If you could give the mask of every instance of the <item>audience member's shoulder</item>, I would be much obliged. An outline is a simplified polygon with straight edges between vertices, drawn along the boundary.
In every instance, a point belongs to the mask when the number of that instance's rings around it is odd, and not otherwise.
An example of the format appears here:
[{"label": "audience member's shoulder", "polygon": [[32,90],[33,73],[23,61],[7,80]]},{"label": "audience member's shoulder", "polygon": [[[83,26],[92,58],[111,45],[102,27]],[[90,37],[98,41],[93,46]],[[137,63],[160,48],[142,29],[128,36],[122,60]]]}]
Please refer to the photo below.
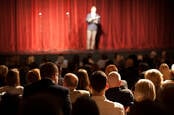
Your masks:
[{"label": "audience member's shoulder", "polygon": [[31,95],[38,92],[51,92],[55,94],[64,95],[65,93],[65,95],[69,93],[69,90],[68,89],[63,87],[59,85],[55,85],[55,84],[50,81],[52,80],[40,80],[36,82],[25,86],[24,89],[24,96]]},{"label": "audience member's shoulder", "polygon": [[50,89],[54,90],[58,92],[67,93],[69,93],[69,89],[65,87],[58,85],[52,85],[51,84]]},{"label": "audience member's shoulder", "polygon": [[131,90],[127,88],[121,90],[122,92],[123,93],[127,96],[132,96],[133,98],[133,94]]},{"label": "audience member's shoulder", "polygon": [[107,100],[108,103],[113,104],[114,107],[116,108],[123,109],[124,108],[122,104],[117,102],[112,102],[114,101]]},{"label": "audience member's shoulder", "polygon": [[115,107],[120,108],[118,109],[123,109],[124,108],[123,105],[117,102],[114,102]]},{"label": "audience member's shoulder", "polygon": [[22,89],[23,91],[24,87],[22,86],[16,86],[17,89]]},{"label": "audience member's shoulder", "polygon": [[76,90],[81,94],[86,95],[90,95],[89,91],[83,90]]},{"label": "audience member's shoulder", "polygon": [[37,87],[41,86],[40,83],[41,85],[41,80],[30,84],[27,84],[24,86],[24,90],[34,89],[33,88],[35,89],[35,87]]}]

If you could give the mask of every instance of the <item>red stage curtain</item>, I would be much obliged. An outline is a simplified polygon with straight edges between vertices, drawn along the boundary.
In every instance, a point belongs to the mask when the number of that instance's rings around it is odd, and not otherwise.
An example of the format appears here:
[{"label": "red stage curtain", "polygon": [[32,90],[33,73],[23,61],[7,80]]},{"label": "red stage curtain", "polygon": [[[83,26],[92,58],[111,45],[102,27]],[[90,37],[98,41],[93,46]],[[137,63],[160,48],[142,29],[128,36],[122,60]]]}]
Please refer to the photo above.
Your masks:
[{"label": "red stage curtain", "polygon": [[15,22],[16,24],[15,15],[15,1],[9,0],[3,0],[1,1],[0,2],[0,52],[15,52],[16,50],[16,37],[15,30],[16,32],[15,28],[16,26]]},{"label": "red stage curtain", "polygon": [[96,5],[98,13],[101,15],[101,24],[103,33],[99,41],[99,49],[104,50],[132,49],[140,49],[163,48],[174,48],[174,38],[173,40],[174,34],[173,16],[172,13],[173,7],[172,0],[1,0],[0,7],[0,52],[10,52],[14,53],[48,51],[54,51],[77,50],[81,50],[86,49],[86,23],[85,21],[87,13],[89,12],[92,5]]}]

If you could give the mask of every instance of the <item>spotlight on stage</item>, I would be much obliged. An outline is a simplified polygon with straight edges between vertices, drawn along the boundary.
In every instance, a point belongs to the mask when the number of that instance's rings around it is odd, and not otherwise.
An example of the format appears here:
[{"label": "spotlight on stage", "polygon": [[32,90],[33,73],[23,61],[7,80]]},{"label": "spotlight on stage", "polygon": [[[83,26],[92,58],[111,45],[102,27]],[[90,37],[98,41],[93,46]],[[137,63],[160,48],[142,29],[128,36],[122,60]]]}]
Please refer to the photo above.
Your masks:
[{"label": "spotlight on stage", "polygon": [[41,16],[42,16],[42,12],[39,12],[38,15]]},{"label": "spotlight on stage", "polygon": [[66,14],[68,16],[71,14],[67,11]]}]

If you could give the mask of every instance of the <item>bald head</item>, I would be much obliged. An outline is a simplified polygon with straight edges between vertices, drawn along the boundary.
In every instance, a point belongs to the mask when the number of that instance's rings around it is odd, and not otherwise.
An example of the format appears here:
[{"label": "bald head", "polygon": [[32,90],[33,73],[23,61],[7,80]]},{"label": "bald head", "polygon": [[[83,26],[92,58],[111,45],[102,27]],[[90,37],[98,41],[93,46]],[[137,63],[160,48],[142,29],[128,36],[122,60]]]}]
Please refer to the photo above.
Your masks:
[{"label": "bald head", "polygon": [[75,89],[77,87],[78,83],[78,78],[75,74],[71,73],[67,73],[66,75],[65,73],[64,80],[64,84],[63,85],[68,88]]},{"label": "bald head", "polygon": [[119,73],[115,71],[113,71],[109,73],[108,76],[108,80],[109,88],[118,87],[120,87],[121,83],[121,77]]}]

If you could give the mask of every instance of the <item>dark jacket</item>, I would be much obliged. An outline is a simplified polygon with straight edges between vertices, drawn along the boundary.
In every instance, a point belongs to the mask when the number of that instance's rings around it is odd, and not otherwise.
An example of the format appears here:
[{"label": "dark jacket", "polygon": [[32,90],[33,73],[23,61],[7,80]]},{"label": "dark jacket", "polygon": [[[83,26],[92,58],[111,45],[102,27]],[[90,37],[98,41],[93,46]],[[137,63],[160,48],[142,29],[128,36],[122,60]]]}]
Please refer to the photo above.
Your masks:
[{"label": "dark jacket", "polygon": [[24,87],[23,101],[22,106],[23,106],[22,113],[26,115],[37,114],[41,114],[58,115],[70,115],[71,109],[71,104],[70,99],[69,90],[61,86],[57,85],[54,84],[51,80],[47,79],[44,79],[39,81]]},{"label": "dark jacket", "polygon": [[127,89],[128,88],[123,89],[119,87],[114,87],[116,88],[109,88],[105,93],[107,99],[114,102],[118,102],[124,105],[124,107],[131,106],[133,104],[134,100],[133,93],[132,94],[131,90]]},{"label": "dark jacket", "polygon": [[154,101],[144,100],[146,101],[139,102],[135,102],[133,106],[130,107],[130,112],[129,110],[128,115],[169,115],[171,114],[167,114],[169,113],[163,109],[159,104]]}]

